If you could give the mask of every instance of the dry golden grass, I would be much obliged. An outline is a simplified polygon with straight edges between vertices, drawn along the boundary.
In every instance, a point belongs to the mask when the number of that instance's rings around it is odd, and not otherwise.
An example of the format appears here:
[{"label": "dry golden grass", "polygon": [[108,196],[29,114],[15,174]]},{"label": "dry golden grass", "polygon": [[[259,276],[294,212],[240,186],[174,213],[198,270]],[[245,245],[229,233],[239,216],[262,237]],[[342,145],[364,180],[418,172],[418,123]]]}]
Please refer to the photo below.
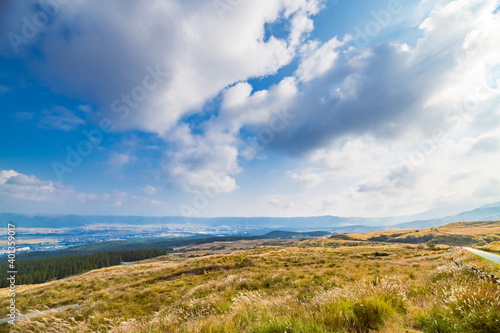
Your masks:
[{"label": "dry golden grass", "polygon": [[403,230],[399,230],[377,231],[368,233],[354,234],[345,234],[345,236],[347,236],[355,240],[368,240],[369,238],[376,237],[383,235],[391,236],[396,235],[403,234],[408,235],[412,234],[417,233],[418,236],[432,232],[431,231],[430,227],[429,229],[425,229]]},{"label": "dry golden grass", "polygon": [[[409,230],[401,230],[379,231],[369,233],[355,234],[349,234],[334,236],[332,238],[342,238],[349,237],[352,241],[361,240],[365,241],[382,236],[386,236],[391,237],[392,241],[397,240],[402,241],[409,237],[425,239],[425,237],[429,237],[436,238],[435,242],[450,245],[454,244],[461,245],[460,241],[472,243],[482,243],[482,245],[495,241],[500,241],[500,221],[488,221],[486,222],[457,222],[434,228],[417,229]],[[421,241],[424,243],[427,241]]]},{"label": "dry golden grass", "polygon": [[[492,328],[500,319],[500,287],[456,267],[451,261],[452,257],[464,264],[500,276],[500,266],[480,259],[466,251],[431,250],[413,245],[398,244],[382,245],[369,242],[359,242],[322,238],[314,238],[301,241],[285,242],[276,246],[264,246],[257,243],[215,244],[217,248],[224,245],[224,250],[209,249],[215,245],[196,246],[200,250],[173,254],[130,265],[100,269],[75,277],[43,284],[18,287],[17,306],[22,313],[80,303],[80,307],[52,315],[47,315],[18,323],[17,329],[22,332],[263,332],[365,332],[370,331],[393,332],[493,332]],[[6,305],[7,289],[0,291],[0,302]],[[2,306],[0,316],[5,317],[7,308]],[[240,246],[249,246],[240,250],[233,249]]]},{"label": "dry golden grass", "polygon": [[480,235],[495,234],[500,235],[500,221],[487,221],[485,222],[481,221],[479,222],[460,222],[452,223],[436,228],[439,232],[458,234],[468,234],[466,235],[476,234]]},{"label": "dry golden grass", "polygon": [[479,249],[490,252],[496,253],[500,253],[500,241],[495,241],[481,247],[478,247],[478,249]]}]

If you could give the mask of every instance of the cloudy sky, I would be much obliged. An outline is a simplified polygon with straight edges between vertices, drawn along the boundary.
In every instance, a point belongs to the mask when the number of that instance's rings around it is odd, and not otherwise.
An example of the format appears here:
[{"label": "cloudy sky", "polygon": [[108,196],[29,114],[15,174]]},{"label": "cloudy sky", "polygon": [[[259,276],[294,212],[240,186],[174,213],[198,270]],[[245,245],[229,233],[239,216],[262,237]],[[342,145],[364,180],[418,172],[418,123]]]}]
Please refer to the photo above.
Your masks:
[{"label": "cloudy sky", "polygon": [[440,212],[459,211],[500,200],[500,0],[432,0],[410,1],[376,0],[189,0],[108,1],[70,0],[25,1],[0,1],[0,212],[141,215],[229,216],[298,216],[321,215],[360,216],[396,216],[436,209]]}]

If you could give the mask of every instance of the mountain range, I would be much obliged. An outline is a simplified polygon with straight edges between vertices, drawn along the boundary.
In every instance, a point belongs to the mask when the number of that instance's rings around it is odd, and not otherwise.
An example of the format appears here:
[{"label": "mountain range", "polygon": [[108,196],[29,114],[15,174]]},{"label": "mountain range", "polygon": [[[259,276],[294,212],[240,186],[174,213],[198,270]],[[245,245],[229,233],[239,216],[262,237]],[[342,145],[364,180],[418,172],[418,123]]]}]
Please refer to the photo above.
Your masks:
[{"label": "mountain range", "polygon": [[[343,233],[366,232],[382,230],[413,229],[436,227],[452,222],[467,221],[479,221],[500,220],[500,202],[485,205],[472,210],[441,218],[408,220],[409,216],[399,217],[371,218],[328,216],[298,217],[229,217],[207,218],[189,218],[169,216],[165,217],[119,216],[64,215],[0,213],[0,225],[5,225],[9,222],[14,222],[17,227],[36,228],[47,228],[80,227],[96,225],[183,225],[206,227],[217,227],[228,226],[237,230],[266,229],[275,229],[293,231],[327,230],[334,233]],[[402,220],[409,222],[397,223]]]}]

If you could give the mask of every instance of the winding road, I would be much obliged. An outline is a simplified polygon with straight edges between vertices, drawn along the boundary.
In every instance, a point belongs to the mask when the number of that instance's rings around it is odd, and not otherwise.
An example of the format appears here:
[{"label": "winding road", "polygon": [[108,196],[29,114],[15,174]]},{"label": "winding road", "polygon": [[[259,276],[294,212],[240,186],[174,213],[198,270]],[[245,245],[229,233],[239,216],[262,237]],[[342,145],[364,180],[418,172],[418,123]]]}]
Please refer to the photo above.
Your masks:
[{"label": "winding road", "polygon": [[500,264],[500,255],[495,254],[488,252],[483,251],[474,249],[469,247],[465,247],[463,248],[479,256],[498,264]]}]

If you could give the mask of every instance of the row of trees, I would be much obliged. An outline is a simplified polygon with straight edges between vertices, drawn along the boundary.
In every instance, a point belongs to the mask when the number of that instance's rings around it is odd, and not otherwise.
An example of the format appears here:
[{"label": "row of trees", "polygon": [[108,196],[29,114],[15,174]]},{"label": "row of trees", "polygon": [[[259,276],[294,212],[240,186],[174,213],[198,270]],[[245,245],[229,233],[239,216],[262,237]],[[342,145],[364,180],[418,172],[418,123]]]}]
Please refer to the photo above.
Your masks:
[{"label": "row of trees", "polygon": [[[157,257],[166,253],[166,249],[141,249],[137,250],[125,250],[111,251],[88,255],[76,255],[48,258],[26,259],[20,258],[15,262],[16,278],[16,285],[27,284],[35,284],[83,273],[95,269],[117,265],[119,265],[123,262],[129,262]],[[12,271],[7,257],[4,257],[0,266],[0,287],[7,287],[11,283],[7,279],[10,275],[7,271]]]}]

